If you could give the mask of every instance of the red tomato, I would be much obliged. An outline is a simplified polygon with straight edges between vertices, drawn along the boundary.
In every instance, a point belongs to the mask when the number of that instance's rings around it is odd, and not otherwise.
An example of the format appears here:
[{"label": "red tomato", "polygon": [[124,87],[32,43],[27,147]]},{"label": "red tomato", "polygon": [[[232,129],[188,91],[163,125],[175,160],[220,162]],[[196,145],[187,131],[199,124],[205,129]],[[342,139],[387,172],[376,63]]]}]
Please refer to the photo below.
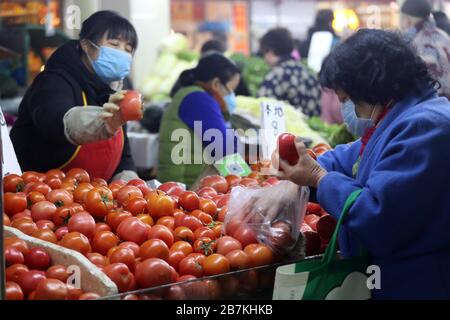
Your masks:
[{"label": "red tomato", "polygon": [[203,237],[207,237],[213,240],[217,239],[216,238],[216,236],[213,230],[208,227],[204,226],[206,227],[201,227],[196,229],[194,233],[195,240]]},{"label": "red tomato", "polygon": [[320,156],[328,151],[329,151],[329,149],[322,147],[315,147],[313,150],[313,151],[317,157]]},{"label": "red tomato", "polygon": [[25,187],[24,192],[28,194],[29,193],[35,191],[33,192],[38,192],[44,195],[47,195],[52,189],[46,184],[42,182],[30,182],[32,183],[28,183]]},{"label": "red tomato", "polygon": [[199,219],[195,217],[190,215],[186,215],[183,220],[182,225],[187,227],[193,231],[195,232],[195,230],[202,227],[203,225],[203,224]]},{"label": "red tomato", "polygon": [[320,216],[322,211],[322,209],[320,205],[316,203],[310,202],[308,202],[307,209],[307,214],[314,214]]},{"label": "red tomato", "polygon": [[212,216],[200,210],[195,210],[190,214],[193,216],[197,218],[205,225],[207,225],[213,222]]},{"label": "red tomato", "polygon": [[35,295],[34,300],[66,300],[68,295],[68,291],[66,285],[62,281],[55,279],[45,279],[38,284],[35,291]]},{"label": "red tomato", "polygon": [[63,206],[58,208],[53,216],[53,221],[57,227],[60,226],[66,226],[71,216],[73,216],[75,213],[84,211],[84,209],[81,205],[76,203],[71,203],[73,204]]},{"label": "red tomato", "polygon": [[140,245],[147,240],[148,236],[148,226],[142,221],[135,217],[130,217],[132,218],[127,218],[121,222],[117,228],[117,235],[123,240],[128,241],[132,241]]},{"label": "red tomato", "polygon": [[297,152],[296,145],[295,147],[296,136],[288,133],[284,133],[279,136],[278,141],[279,154],[280,158],[286,161],[292,166],[298,163],[299,159],[299,156]]},{"label": "red tomato", "polygon": [[11,222],[8,216],[4,213],[3,214],[3,226],[10,226]]},{"label": "red tomato", "polygon": [[79,288],[77,288],[71,285],[67,284],[66,286],[68,291],[68,295],[67,300],[78,300],[81,295],[83,295],[83,291]]},{"label": "red tomato", "polygon": [[216,175],[212,175],[210,176],[204,177],[200,182],[201,187],[209,186],[213,188],[219,193],[225,194],[228,191],[229,187],[227,180],[224,177]]},{"label": "red tomato", "polygon": [[172,230],[174,229],[175,221],[174,222],[175,218],[172,216],[164,216],[166,217],[162,217],[157,220],[156,225],[161,225],[165,226],[169,229]]},{"label": "red tomato", "polygon": [[5,299],[8,300],[24,300],[24,294],[21,288],[16,282],[8,281],[7,281],[5,285]]},{"label": "red tomato", "polygon": [[272,247],[279,248],[277,249],[281,251],[286,250],[295,245],[296,239],[293,238],[291,234],[291,225],[284,221],[277,221],[271,225],[269,238],[268,239],[268,243],[270,243]]},{"label": "red tomato", "polygon": [[27,184],[31,182],[38,182],[40,181],[40,177],[39,173],[38,173],[34,171],[27,171],[22,174],[22,178],[25,184]]},{"label": "red tomato", "polygon": [[308,256],[312,256],[316,255],[320,253],[321,244],[321,240],[319,235],[314,231],[304,231],[302,233],[305,239],[305,255]]},{"label": "red tomato", "polygon": [[29,252],[29,248],[26,242],[22,239],[15,237],[4,238],[4,248],[13,247],[19,250],[24,255],[28,254]]},{"label": "red tomato", "polygon": [[203,187],[197,191],[198,196],[207,199],[211,199],[216,196],[218,195],[216,190],[214,188],[210,187]]},{"label": "red tomato", "polygon": [[55,234],[57,238],[58,242],[59,241],[69,232],[67,227],[63,226],[65,227],[60,227],[55,230]]},{"label": "red tomato", "polygon": [[179,201],[180,205],[186,210],[191,211],[195,210],[199,208],[200,200],[198,196],[195,192],[190,191],[186,191],[182,193],[181,193]]},{"label": "red tomato", "polygon": [[85,170],[79,168],[75,168],[70,170],[66,173],[66,177],[72,178],[76,179],[77,183],[88,182],[90,182],[90,178],[88,172]]},{"label": "red tomato", "polygon": [[108,263],[108,259],[103,255],[99,253],[95,252],[89,252],[91,253],[87,253],[86,256],[95,266],[103,267],[110,263]]},{"label": "red tomato", "polygon": [[4,206],[4,210],[7,215],[11,217],[15,214],[19,212],[23,212],[27,207],[27,198],[25,194],[26,193],[16,193],[6,192],[3,196]]},{"label": "red tomato", "polygon": [[124,263],[113,263],[103,268],[104,273],[117,285],[119,292],[123,292],[132,291],[136,289],[136,281],[133,275],[128,268]]},{"label": "red tomato", "polygon": [[132,273],[134,271],[136,262],[136,257],[132,249],[123,247],[121,248],[119,247],[111,253],[109,257],[109,261],[111,264],[116,263],[122,263],[126,265]]},{"label": "red tomato", "polygon": [[142,96],[139,92],[132,90],[128,90],[125,94],[123,99],[119,101],[120,111],[122,117],[124,121],[140,121],[143,117],[143,111]]},{"label": "red tomato", "polygon": [[[27,209],[25,211],[17,213],[12,216],[10,221],[14,221],[21,218],[27,218],[31,221],[33,221],[33,219],[31,217],[31,211]],[[5,213],[4,215],[7,217],[7,216]]]},{"label": "red tomato", "polygon": [[17,282],[20,277],[20,276],[29,271],[28,267],[23,264],[14,264],[6,268],[5,273],[6,281],[10,281]]},{"label": "red tomato", "polygon": [[136,266],[135,277],[139,288],[145,288],[159,286],[171,283],[173,279],[172,278],[172,274],[171,267],[168,263],[161,259],[155,258],[151,258],[145,260]]},{"label": "red tomato", "polygon": [[216,237],[216,238],[220,238],[222,236],[222,232],[223,224],[222,222],[218,222],[216,221],[209,225],[209,226],[214,233]]},{"label": "red tomato", "polygon": [[34,232],[38,230],[38,229],[35,223],[28,218],[21,218],[14,220],[11,225],[13,227],[18,229],[24,233],[31,236]]},{"label": "red tomato", "polygon": [[239,185],[240,182],[242,178],[240,176],[234,175],[228,175],[228,176],[224,178],[226,179],[229,186],[229,190],[227,191],[230,191],[232,187]]},{"label": "red tomato", "polygon": [[53,231],[46,229],[39,229],[33,233],[31,236],[45,241],[56,244],[58,240],[57,237]]},{"label": "red tomato", "polygon": [[174,234],[175,240],[180,241],[185,241],[191,243],[193,243],[195,239],[194,232],[193,234],[192,230],[187,227],[181,226],[182,227],[178,227],[174,230]]},{"label": "red tomato", "polygon": [[104,179],[100,178],[94,178],[91,182],[92,186],[97,187],[103,186],[104,187],[108,187],[108,183]]},{"label": "red tomato", "polygon": [[110,211],[106,217],[105,221],[110,227],[113,232],[116,232],[117,228],[121,222],[128,218],[132,217],[132,214],[126,211],[118,210],[112,210],[114,211]]},{"label": "red tomato", "polygon": [[167,261],[169,264],[170,265],[177,270],[179,269],[179,265],[181,261],[182,260],[186,257],[185,253],[180,250],[173,250],[171,249],[168,256]]},{"label": "red tomato", "polygon": [[81,212],[74,214],[69,220],[69,221],[67,225],[69,232],[79,232],[83,234],[90,239],[94,236],[95,231],[95,227],[96,227],[94,218],[88,213],[86,212]]},{"label": "red tomato", "polygon": [[129,200],[135,198],[143,198],[143,196],[142,191],[138,188],[134,186],[130,185],[125,185],[127,186],[123,186],[118,192],[116,198],[119,205],[123,205]]},{"label": "red tomato", "polygon": [[114,206],[113,199],[113,194],[108,188],[104,187],[97,187],[89,191],[86,195],[85,204],[86,210],[95,218],[100,219],[104,218]]},{"label": "red tomato", "polygon": [[226,255],[230,252],[234,250],[242,250],[242,246],[240,242],[232,237],[228,236],[223,236],[217,240],[217,253],[221,254],[225,256]]},{"label": "red tomato", "polygon": [[44,229],[53,231],[55,229],[55,225],[52,221],[48,220],[40,220],[36,222],[36,227],[37,225],[38,229]]},{"label": "red tomato", "polygon": [[45,180],[43,181],[52,189],[59,189],[62,187],[62,183],[61,179],[55,176],[47,176]]},{"label": "red tomato", "polygon": [[271,249],[265,245],[261,244],[250,244],[246,246],[244,250],[248,255],[250,259],[250,266],[253,267],[267,265],[271,264],[274,260],[274,258],[273,253]]},{"label": "red tomato", "polygon": [[101,222],[97,222],[95,226],[95,233],[96,233],[100,231],[111,231],[111,228],[105,223]]},{"label": "red tomato", "polygon": [[173,251],[182,251],[186,256],[192,253],[193,251],[193,249],[190,243],[185,241],[177,241],[171,246],[170,250]]},{"label": "red tomato", "polygon": [[68,191],[63,189],[55,189],[50,192],[46,195],[46,199],[51,202],[55,204],[58,208],[65,205],[69,205],[73,203],[73,198],[72,194]]},{"label": "red tomato", "polygon": [[210,215],[210,216],[214,216],[217,212],[217,206],[214,201],[213,201],[209,199],[201,199],[199,205],[199,209],[204,212]]},{"label": "red tomato", "polygon": [[59,245],[63,246],[63,247],[77,251],[85,255],[90,252],[91,252],[91,247],[88,238],[82,234],[78,232],[70,232],[65,235],[64,236],[59,243]]},{"label": "red tomato", "polygon": [[313,230],[313,231],[317,231],[317,224],[320,218],[319,216],[312,214],[308,215],[306,215],[304,219],[304,222],[308,224]]},{"label": "red tomato", "polygon": [[54,265],[47,269],[46,273],[46,277],[50,279],[56,279],[66,283],[66,282],[70,275],[70,273],[68,272],[66,267],[62,265]]},{"label": "red tomato", "polygon": [[233,218],[231,219],[225,223],[225,230],[226,234],[233,237],[237,229],[242,225],[242,221],[237,218]]},{"label": "red tomato", "polygon": [[95,233],[91,242],[93,251],[97,252],[103,255],[107,254],[108,250],[114,247],[119,243],[119,239],[115,234],[110,231],[100,231]]},{"label": "red tomato", "polygon": [[11,247],[6,247],[6,249],[4,251],[5,260],[6,264],[7,267],[12,265],[15,264],[23,264],[25,260],[24,256],[21,251],[20,252],[17,248]]},{"label": "red tomato", "polygon": [[52,220],[57,208],[52,202],[46,201],[42,201],[33,205],[31,209],[31,215],[34,221],[45,220]]},{"label": "red tomato", "polygon": [[192,275],[198,278],[202,277],[204,273],[202,262],[192,256],[187,256],[180,261],[179,266],[179,273],[181,276],[186,275]]},{"label": "red tomato", "polygon": [[80,183],[76,188],[73,193],[73,197],[74,201],[80,204],[83,204],[85,200],[87,193],[95,187],[91,184],[87,182],[82,182],[84,183]]},{"label": "red tomato", "polygon": [[184,212],[179,211],[175,211],[173,215],[174,219],[174,228],[179,228],[177,227],[183,226],[184,219],[186,215]]},{"label": "red tomato", "polygon": [[145,196],[144,192],[146,192],[150,189],[149,188],[145,181],[141,179],[137,178],[135,179],[133,179],[128,182],[127,185],[138,187],[142,192],[144,195]]},{"label": "red tomato", "polygon": [[252,178],[245,177],[240,181],[240,185],[248,188],[249,187],[254,187],[258,186],[258,181]]},{"label": "red tomato", "polygon": [[28,193],[27,198],[30,205],[32,205],[36,203],[41,201],[45,201],[46,200],[45,196],[41,193],[36,191],[32,191]]},{"label": "red tomato", "polygon": [[96,293],[92,292],[86,292],[88,293],[84,293],[79,296],[78,300],[96,300],[100,298],[100,295]]},{"label": "red tomato", "polygon": [[216,220],[221,221],[219,222],[224,222],[225,220],[225,218],[228,212],[228,206],[223,206],[218,213],[217,216]]},{"label": "red tomato", "polygon": [[27,296],[31,293],[36,290],[36,288],[40,282],[46,279],[46,277],[41,271],[35,270],[31,270],[27,272],[22,274],[19,278],[17,283],[19,284],[22,289],[25,296]]},{"label": "red tomato", "polygon": [[152,217],[150,215],[146,214],[138,214],[136,217],[149,226],[153,226],[154,225],[154,221]]},{"label": "red tomato", "polygon": [[139,255],[141,259],[146,260],[144,259],[153,258],[159,258],[165,260],[167,260],[169,255],[169,248],[166,244],[166,243],[159,239],[152,239],[144,242],[140,247]]},{"label": "red tomato", "polygon": [[219,199],[218,200],[216,203],[216,204],[218,208],[222,208],[227,205],[228,205],[228,204],[231,194],[228,194],[224,195]]},{"label": "red tomato", "polygon": [[36,247],[29,250],[28,254],[25,255],[25,264],[26,264],[28,268],[33,269],[41,270],[45,270],[49,267],[51,263],[51,259],[48,253],[44,250],[38,247]]},{"label": "red tomato", "polygon": [[136,215],[145,213],[147,210],[147,202],[144,198],[140,197],[135,197],[126,201],[123,206],[125,210],[130,212],[131,213],[136,216]]},{"label": "red tomato", "polygon": [[237,270],[246,269],[250,267],[251,263],[249,255],[244,251],[239,249],[237,249],[229,252],[225,255],[228,260],[229,260],[231,269],[233,270]]},{"label": "red tomato", "polygon": [[208,256],[212,254],[216,251],[216,242],[211,239],[212,238],[206,237],[200,237],[195,241],[193,246],[194,252],[203,254],[206,256]]},{"label": "red tomato", "polygon": [[241,243],[243,247],[245,247],[250,244],[259,242],[257,240],[256,234],[253,229],[245,225],[240,225],[236,230],[232,236]]},{"label": "red tomato", "polygon": [[46,177],[55,177],[59,179],[63,180],[66,176],[64,172],[58,169],[52,169],[46,172]]},{"label": "red tomato", "polygon": [[25,184],[21,176],[20,176],[16,174],[9,174],[3,178],[3,182],[4,192],[10,192],[14,193],[23,191]]},{"label": "red tomato", "polygon": [[123,185],[121,181],[115,181],[111,183],[108,185],[108,189],[110,189],[113,195],[113,198],[116,199],[118,193],[121,188],[126,185],[126,182],[122,180],[123,181]]},{"label": "red tomato", "polygon": [[176,182],[166,182],[159,186],[158,189],[162,191],[168,195],[173,196],[180,196],[181,193],[184,192],[183,188]]},{"label": "red tomato", "polygon": [[163,225],[154,225],[150,230],[148,233],[148,239],[159,239],[163,241],[169,247],[171,247],[174,241],[174,237],[170,229]]},{"label": "red tomato", "polygon": [[121,243],[120,243],[119,247],[122,248],[128,248],[132,250],[135,256],[135,257],[139,257],[139,253],[140,247],[136,243],[128,241],[126,241]]},{"label": "red tomato", "polygon": [[157,219],[163,216],[172,216],[176,205],[174,200],[170,196],[164,195],[164,193],[160,191],[153,191],[148,194],[147,199],[148,206],[147,208],[149,213],[153,218]]},{"label": "red tomato", "polygon": [[230,271],[230,264],[227,258],[222,255],[218,254],[213,254],[205,258],[205,260],[203,266],[205,275],[213,275],[222,274]]}]

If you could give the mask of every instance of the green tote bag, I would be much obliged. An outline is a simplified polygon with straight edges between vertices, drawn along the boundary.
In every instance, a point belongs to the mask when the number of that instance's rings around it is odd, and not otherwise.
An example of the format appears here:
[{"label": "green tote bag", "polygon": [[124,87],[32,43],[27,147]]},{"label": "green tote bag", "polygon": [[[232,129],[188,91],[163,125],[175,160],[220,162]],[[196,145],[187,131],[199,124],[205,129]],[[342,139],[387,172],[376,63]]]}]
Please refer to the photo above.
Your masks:
[{"label": "green tote bag", "polygon": [[275,300],[367,300],[371,298],[371,292],[367,284],[367,270],[368,262],[366,254],[361,254],[361,256],[349,259],[343,259],[338,257],[337,250],[337,239],[339,230],[351,207],[358,197],[362,190],[357,190],[350,195],[347,199],[333,235],[325,252],[321,260],[307,260],[294,264],[284,266],[277,268],[276,273],[273,298]]}]

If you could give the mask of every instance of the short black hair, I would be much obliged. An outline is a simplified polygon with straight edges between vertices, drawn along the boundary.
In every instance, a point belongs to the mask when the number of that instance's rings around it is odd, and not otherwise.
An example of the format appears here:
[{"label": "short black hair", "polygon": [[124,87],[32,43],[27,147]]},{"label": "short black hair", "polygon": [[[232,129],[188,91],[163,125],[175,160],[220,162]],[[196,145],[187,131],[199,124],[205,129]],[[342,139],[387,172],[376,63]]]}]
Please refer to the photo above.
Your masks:
[{"label": "short black hair", "polygon": [[85,39],[89,40],[95,43],[99,42],[106,33],[108,39],[119,39],[127,41],[130,44],[134,51],[138,45],[138,37],[135,29],[131,23],[125,18],[113,11],[108,11],[99,11],[93,14],[84,21],[79,35],[80,40]]},{"label": "short black hair", "polygon": [[221,41],[214,39],[213,40],[209,40],[204,43],[201,49],[201,53],[203,54],[207,52],[215,51],[217,52],[224,53],[226,50],[226,45]]},{"label": "short black hair", "polygon": [[260,43],[260,49],[263,54],[269,51],[273,51],[275,55],[280,56],[287,55],[291,54],[294,49],[294,41],[290,31],[285,28],[276,28],[269,31],[261,38]]},{"label": "short black hair", "polygon": [[425,19],[429,18],[430,14],[431,14],[432,10],[431,4],[426,0],[406,0],[403,4],[401,8],[401,12],[408,15],[419,18]]},{"label": "short black hair", "polygon": [[336,47],[324,61],[320,75],[320,82],[323,87],[344,90],[354,102],[365,102],[373,105],[378,104],[385,105],[392,100],[399,101],[413,90],[418,90],[425,85],[431,85],[435,83],[430,74],[424,61],[419,57],[414,48],[403,36],[396,32],[370,29],[362,29]]}]

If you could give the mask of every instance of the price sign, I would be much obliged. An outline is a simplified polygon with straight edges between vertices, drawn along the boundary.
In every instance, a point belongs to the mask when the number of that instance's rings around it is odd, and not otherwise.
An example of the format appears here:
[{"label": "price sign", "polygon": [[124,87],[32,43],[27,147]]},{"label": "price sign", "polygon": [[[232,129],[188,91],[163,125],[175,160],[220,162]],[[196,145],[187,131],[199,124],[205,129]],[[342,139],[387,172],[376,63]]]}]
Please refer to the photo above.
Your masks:
[{"label": "price sign", "polygon": [[6,121],[0,108],[0,116],[1,138],[1,142],[2,140],[1,146],[3,154],[3,159],[2,157],[3,165],[3,176],[6,176],[8,174],[13,173],[21,175],[22,173],[11,141],[9,136],[9,132],[6,123]]},{"label": "price sign", "polygon": [[264,160],[269,160],[273,152],[276,148],[278,136],[286,131],[286,126],[284,110],[284,106],[282,102],[273,101],[269,102],[261,102],[261,139],[262,155]]},{"label": "price sign", "polygon": [[252,172],[250,168],[243,158],[238,154],[234,154],[226,156],[214,164],[214,166],[218,171],[221,176],[227,176],[231,174],[241,176],[247,176]]}]

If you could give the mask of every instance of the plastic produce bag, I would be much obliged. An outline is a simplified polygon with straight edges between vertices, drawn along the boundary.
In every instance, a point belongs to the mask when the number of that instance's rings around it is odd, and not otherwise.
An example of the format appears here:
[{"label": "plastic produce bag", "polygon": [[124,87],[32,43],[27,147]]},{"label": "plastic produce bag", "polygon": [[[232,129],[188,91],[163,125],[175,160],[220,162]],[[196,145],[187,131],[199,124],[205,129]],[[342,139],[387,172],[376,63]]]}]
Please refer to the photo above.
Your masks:
[{"label": "plastic produce bag", "polygon": [[240,228],[239,234],[249,234],[255,237],[258,242],[267,245],[277,254],[293,256],[298,256],[303,248],[303,239],[301,236],[300,227],[304,218],[309,197],[309,188],[304,187],[298,188],[298,191],[293,191],[292,183],[287,181],[282,181],[276,185],[267,187],[247,188],[239,186],[232,189],[230,200],[228,204],[228,213],[225,218],[224,225],[225,233],[239,239],[236,235],[237,229]]}]

